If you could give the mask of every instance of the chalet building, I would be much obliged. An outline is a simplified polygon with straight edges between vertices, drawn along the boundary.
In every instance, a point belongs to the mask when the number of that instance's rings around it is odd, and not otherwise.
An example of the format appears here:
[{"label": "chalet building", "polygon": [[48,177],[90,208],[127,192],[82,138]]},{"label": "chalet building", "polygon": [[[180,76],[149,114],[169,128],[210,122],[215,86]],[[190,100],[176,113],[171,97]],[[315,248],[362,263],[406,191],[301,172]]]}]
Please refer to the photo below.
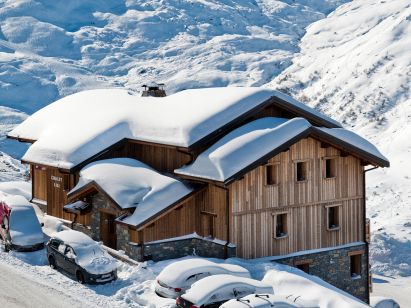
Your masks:
[{"label": "chalet building", "polygon": [[389,167],[389,161],[370,143],[356,134],[341,127],[339,123],[279,92],[260,88],[209,88],[183,91],[166,97],[152,97],[158,89],[151,89],[142,97],[118,89],[85,91],[60,99],[32,115],[10,133],[8,137],[32,144],[21,161],[30,165],[33,202],[39,205],[47,214],[69,221],[72,228],[83,231],[95,239],[138,260],[174,258],[194,254],[207,257],[265,258],[294,266],[319,277],[368,302],[369,290],[368,234],[366,226],[365,175],[373,167]]}]

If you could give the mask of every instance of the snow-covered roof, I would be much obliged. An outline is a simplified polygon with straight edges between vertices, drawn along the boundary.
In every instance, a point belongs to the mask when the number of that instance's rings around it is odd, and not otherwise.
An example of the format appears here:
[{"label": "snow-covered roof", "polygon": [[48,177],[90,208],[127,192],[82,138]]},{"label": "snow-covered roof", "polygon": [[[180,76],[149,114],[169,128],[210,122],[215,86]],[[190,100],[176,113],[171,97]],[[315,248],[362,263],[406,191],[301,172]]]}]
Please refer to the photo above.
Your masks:
[{"label": "snow-covered roof", "polygon": [[191,288],[181,297],[199,306],[210,303],[209,301],[212,296],[213,303],[214,302],[231,299],[236,297],[232,293],[234,288],[245,289],[249,289],[251,292],[247,294],[258,293],[263,293],[274,294],[273,288],[267,283],[249,278],[235,276],[223,274],[221,275],[215,275],[206,277],[194,283]]},{"label": "snow-covered roof", "polygon": [[302,118],[285,119],[281,118],[262,118],[246,124],[232,131],[198,156],[196,160],[191,164],[187,165],[175,170],[176,174],[225,182],[246,168],[267,155],[274,156],[274,152],[278,149],[282,149],[285,144],[289,147],[293,143],[310,134],[320,134],[324,138],[336,138],[339,144],[344,144],[344,149],[347,145],[353,153],[359,152],[376,159],[383,165],[389,164],[388,160],[380,153],[376,147],[366,140],[353,132],[340,128],[319,128],[312,125],[306,120]]},{"label": "snow-covered roof", "polygon": [[137,160],[128,158],[114,158],[91,163],[81,170],[78,184],[69,192],[69,198],[90,184],[96,185],[114,201],[121,209],[135,208],[133,215],[123,218],[122,222],[135,226],[139,225],[159,212],[190,194],[193,190],[178,180],[161,174],[145,164]]},{"label": "snow-covered roof", "polygon": [[189,147],[229,123],[273,97],[277,98],[282,105],[285,101],[288,107],[301,112],[315,119],[323,121],[331,127],[340,127],[339,123],[302,104],[280,92],[268,89],[247,87],[225,87],[187,90],[165,97],[140,97],[120,89],[107,89],[83,91],[63,98],[45,107],[32,115],[8,134],[8,137],[35,141],[23,157],[24,161],[48,165],[66,169],[74,167],[119,141],[125,138],[184,147]]}]

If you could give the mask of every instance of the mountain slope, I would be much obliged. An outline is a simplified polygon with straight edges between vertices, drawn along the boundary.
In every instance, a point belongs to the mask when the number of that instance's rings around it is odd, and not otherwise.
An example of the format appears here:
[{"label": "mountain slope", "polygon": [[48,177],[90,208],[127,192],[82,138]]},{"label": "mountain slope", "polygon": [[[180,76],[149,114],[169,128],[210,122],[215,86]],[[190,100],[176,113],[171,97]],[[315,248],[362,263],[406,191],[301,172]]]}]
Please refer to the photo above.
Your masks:
[{"label": "mountain slope", "polygon": [[358,0],[343,5],[325,19],[319,21],[309,26],[301,42],[301,53],[293,59],[293,64],[272,82],[271,86],[284,90],[310,105],[332,116],[374,142],[391,161],[391,168],[382,170],[371,171],[367,174],[368,214],[372,221],[373,240],[371,250],[374,272],[388,274],[411,275],[411,240],[411,211],[409,204],[411,193],[411,176],[410,165],[411,140],[408,135],[411,130],[411,4],[409,0],[378,1],[374,0]]},{"label": "mountain slope", "polygon": [[[5,0],[0,3],[0,122],[7,125],[0,125],[0,152],[5,152],[18,159],[27,147],[5,140],[5,134],[25,117],[58,98],[86,89],[114,87],[123,87],[137,91],[143,83],[154,81],[165,82],[169,93],[186,88],[210,86],[241,85],[261,85],[270,81],[291,63],[291,59],[298,50],[298,45],[307,25],[324,17],[338,6],[349,0],[305,0],[296,2],[291,0],[203,0],[199,1],[185,0],[131,0],[109,1],[76,0],[64,1],[36,0]],[[3,153],[0,163],[0,170],[19,175],[9,165],[19,165]]]}]

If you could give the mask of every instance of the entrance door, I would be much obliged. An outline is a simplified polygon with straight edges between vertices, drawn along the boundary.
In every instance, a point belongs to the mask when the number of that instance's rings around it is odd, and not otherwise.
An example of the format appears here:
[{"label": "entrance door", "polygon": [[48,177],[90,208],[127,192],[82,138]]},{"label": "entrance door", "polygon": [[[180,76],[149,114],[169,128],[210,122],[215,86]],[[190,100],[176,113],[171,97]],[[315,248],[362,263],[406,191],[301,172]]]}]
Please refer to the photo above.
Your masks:
[{"label": "entrance door", "polygon": [[100,240],[103,241],[104,245],[114,249],[116,249],[116,229],[115,220],[116,216],[109,213],[104,212],[100,212]]}]

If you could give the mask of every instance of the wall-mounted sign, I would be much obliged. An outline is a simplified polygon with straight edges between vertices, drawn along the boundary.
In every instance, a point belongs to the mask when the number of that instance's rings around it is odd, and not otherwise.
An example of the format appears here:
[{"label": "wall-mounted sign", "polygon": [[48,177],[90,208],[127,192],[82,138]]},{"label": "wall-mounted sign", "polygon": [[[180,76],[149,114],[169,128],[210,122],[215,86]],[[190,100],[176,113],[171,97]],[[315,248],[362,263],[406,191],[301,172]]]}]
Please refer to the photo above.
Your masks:
[{"label": "wall-mounted sign", "polygon": [[62,181],[63,183],[63,178],[61,177],[51,175],[51,179],[53,182],[53,187],[58,188],[62,187],[61,186]]}]

